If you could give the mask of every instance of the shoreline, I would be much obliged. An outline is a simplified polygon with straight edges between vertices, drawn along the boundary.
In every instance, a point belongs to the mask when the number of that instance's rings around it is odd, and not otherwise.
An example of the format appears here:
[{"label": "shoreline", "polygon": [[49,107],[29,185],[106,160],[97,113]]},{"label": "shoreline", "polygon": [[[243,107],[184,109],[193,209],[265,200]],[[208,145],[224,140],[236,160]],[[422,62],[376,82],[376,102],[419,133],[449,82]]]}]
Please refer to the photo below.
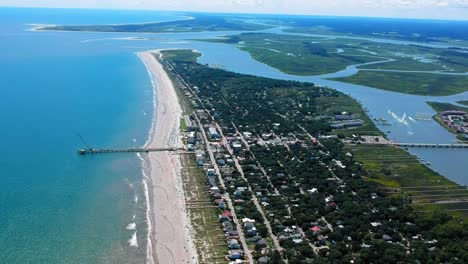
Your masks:
[{"label": "shoreline", "polygon": [[[158,32],[135,32],[119,31],[115,32],[109,31],[84,30],[58,30],[52,28],[63,26],[72,26],[74,25],[54,24],[48,24],[28,23],[27,26],[32,26],[27,31],[51,31],[74,32],[89,32],[112,33],[151,33],[149,34],[160,33]],[[145,25],[158,24],[172,22],[177,22],[182,21],[193,20],[197,18],[190,16],[181,16],[181,19],[163,20],[164,21],[149,22],[131,23],[103,24],[106,26],[116,26],[137,25]],[[81,24],[79,26],[84,27],[95,26],[99,24]],[[160,32],[163,33],[165,32]]]},{"label": "shoreline", "polygon": [[[193,240],[190,221],[185,204],[185,196],[182,184],[180,158],[168,152],[153,152],[144,157],[145,163],[148,167],[143,169],[145,190],[145,194],[148,204],[147,218],[148,228],[147,263],[197,263],[197,256]],[[182,110],[174,87],[166,72],[154,55],[161,55],[157,49],[152,51],[138,52],[137,54],[144,64],[150,76],[153,88],[153,118],[151,127],[145,147],[172,147],[181,145],[179,133]]]}]

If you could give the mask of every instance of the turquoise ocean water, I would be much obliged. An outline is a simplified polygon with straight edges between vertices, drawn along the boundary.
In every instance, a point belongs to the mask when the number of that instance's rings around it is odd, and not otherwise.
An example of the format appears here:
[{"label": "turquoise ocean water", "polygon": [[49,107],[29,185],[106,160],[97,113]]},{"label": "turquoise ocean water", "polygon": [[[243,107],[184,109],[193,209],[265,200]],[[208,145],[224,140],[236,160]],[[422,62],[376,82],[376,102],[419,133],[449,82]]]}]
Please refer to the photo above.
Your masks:
[{"label": "turquoise ocean water", "polygon": [[[106,11],[47,9],[24,9],[0,8],[0,259],[1,263],[143,263],[146,255],[145,224],[145,201],[142,191],[142,176],[140,170],[140,160],[134,155],[107,155],[83,157],[77,155],[76,149],[84,146],[76,134],[80,133],[91,145],[98,147],[115,147],[143,145],[146,140],[152,117],[152,89],[146,70],[137,56],[117,45],[86,45],[86,39],[106,37],[106,34],[73,34],[62,32],[28,32],[28,23],[63,24],[126,23],[169,20],[177,16],[162,13],[135,11]],[[138,247],[128,242],[137,231]],[[131,222],[136,224],[136,230],[131,229]]]}]

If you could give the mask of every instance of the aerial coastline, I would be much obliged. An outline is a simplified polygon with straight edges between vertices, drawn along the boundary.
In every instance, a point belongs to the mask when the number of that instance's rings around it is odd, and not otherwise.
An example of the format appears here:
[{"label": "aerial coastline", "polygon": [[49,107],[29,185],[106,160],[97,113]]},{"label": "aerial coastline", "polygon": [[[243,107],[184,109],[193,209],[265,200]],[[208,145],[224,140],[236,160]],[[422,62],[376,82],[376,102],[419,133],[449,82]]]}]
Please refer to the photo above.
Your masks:
[{"label": "aerial coastline", "polygon": [[[391,20],[380,21],[363,18],[278,17],[267,15],[118,10],[0,9],[3,41],[0,82],[6,91],[2,105],[4,153],[0,186],[4,186],[0,201],[0,234],[9,240],[1,244],[0,263],[44,263],[211,264],[366,263],[468,263],[468,179],[466,171],[468,152],[468,67],[468,28],[462,30],[449,20],[438,29],[411,19],[393,27]],[[24,149],[33,158],[24,167]],[[370,21],[377,23],[371,32],[363,26]],[[192,15],[191,19],[180,21],[181,15]],[[43,78],[54,72],[54,78]]]},{"label": "aerial coastline", "polygon": [[[150,170],[149,176],[146,180],[149,187],[149,200],[150,214],[148,226],[149,238],[148,249],[148,263],[196,263],[196,254],[191,235],[189,219],[186,212],[185,203],[185,197],[181,182],[179,157],[168,152],[155,152],[148,154],[147,162],[149,162]],[[173,84],[162,67],[154,56],[160,54],[158,50],[137,53],[145,65],[153,82],[155,109],[153,122],[146,147],[155,147],[180,146],[179,132],[181,109]]]}]

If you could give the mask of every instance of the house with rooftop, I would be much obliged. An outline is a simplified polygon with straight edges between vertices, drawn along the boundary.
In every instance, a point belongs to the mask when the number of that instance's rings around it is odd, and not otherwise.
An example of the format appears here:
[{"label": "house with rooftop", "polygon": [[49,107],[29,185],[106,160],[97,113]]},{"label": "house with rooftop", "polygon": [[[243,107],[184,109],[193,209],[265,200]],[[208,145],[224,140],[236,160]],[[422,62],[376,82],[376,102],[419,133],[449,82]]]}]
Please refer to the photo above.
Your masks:
[{"label": "house with rooftop", "polygon": [[260,248],[264,248],[268,245],[267,244],[266,240],[262,238],[263,239],[258,240],[256,243],[256,247],[262,249]]},{"label": "house with rooftop", "polygon": [[190,144],[196,144],[197,138],[196,132],[192,131],[192,132],[187,133],[187,143]]},{"label": "house with rooftop", "polygon": [[234,151],[237,152],[241,151],[242,149],[242,144],[240,142],[234,141],[236,142],[232,142],[232,144],[231,144]]},{"label": "house with rooftop", "polygon": [[207,129],[209,130],[207,131],[210,138],[210,139],[214,139],[212,140],[220,138],[220,136],[216,129],[214,129],[216,128],[211,126]]},{"label": "house with rooftop", "polygon": [[228,241],[228,245],[229,249],[239,249],[240,247],[239,243],[238,243],[237,239],[231,239]]},{"label": "house with rooftop", "polygon": [[224,211],[223,212],[220,216],[220,220],[221,222],[233,220],[232,219],[233,216],[231,211],[226,211],[228,210]]},{"label": "house with rooftop", "polygon": [[197,166],[204,166],[206,160],[205,159],[205,152],[203,150],[197,149],[199,150],[195,150],[195,155]]},{"label": "house with rooftop", "polygon": [[313,227],[309,229],[315,233],[319,233],[321,230],[321,228],[317,226],[313,226]]},{"label": "house with rooftop", "polygon": [[241,251],[237,249],[232,249],[234,250],[229,250],[228,255],[230,260],[234,260],[241,259],[242,257],[242,253]]}]

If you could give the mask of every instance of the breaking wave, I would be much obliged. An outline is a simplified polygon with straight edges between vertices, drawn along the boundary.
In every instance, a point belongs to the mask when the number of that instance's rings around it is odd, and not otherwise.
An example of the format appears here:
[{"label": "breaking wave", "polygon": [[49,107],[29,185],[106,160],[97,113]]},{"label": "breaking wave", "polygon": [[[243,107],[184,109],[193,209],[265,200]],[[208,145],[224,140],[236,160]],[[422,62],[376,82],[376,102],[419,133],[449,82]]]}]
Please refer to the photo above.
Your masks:
[{"label": "breaking wave", "polygon": [[138,247],[137,235],[137,231],[135,231],[135,232],[132,236],[130,240],[128,242],[130,246],[134,247]]}]

